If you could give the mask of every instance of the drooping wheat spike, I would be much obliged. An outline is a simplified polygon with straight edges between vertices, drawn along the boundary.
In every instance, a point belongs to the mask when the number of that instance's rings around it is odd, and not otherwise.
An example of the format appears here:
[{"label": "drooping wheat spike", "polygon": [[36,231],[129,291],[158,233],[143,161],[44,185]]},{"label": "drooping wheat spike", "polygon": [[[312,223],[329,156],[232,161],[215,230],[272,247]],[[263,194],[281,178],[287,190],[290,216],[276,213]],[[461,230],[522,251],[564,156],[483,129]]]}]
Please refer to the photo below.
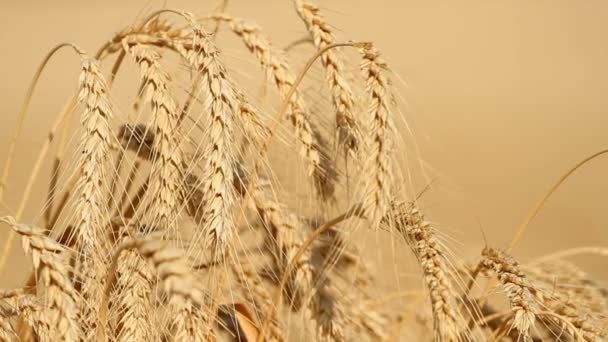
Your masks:
[{"label": "drooping wheat spike", "polygon": [[24,251],[31,255],[35,271],[38,276],[38,283],[44,291],[44,304],[45,310],[42,314],[35,329],[38,334],[43,341],[76,341],[79,335],[79,327],[76,317],[76,293],[69,278],[65,263],[60,254],[64,252],[64,248],[58,243],[47,237],[43,229],[17,223],[12,217],[6,216],[0,219],[11,226],[22,238]]},{"label": "drooping wheat spike", "polygon": [[208,135],[209,141],[208,153],[206,157],[204,170],[208,173],[204,179],[203,192],[206,197],[203,217],[205,221],[203,229],[207,234],[211,235],[215,250],[216,258],[224,255],[234,233],[234,223],[232,217],[232,210],[235,199],[233,187],[233,175],[236,158],[236,154],[234,150],[234,128],[235,116],[238,110],[238,104],[235,92],[231,83],[228,78],[226,70],[219,57],[219,52],[208,34],[204,32],[201,26],[193,24],[194,35],[190,49],[178,44],[176,48],[192,69],[200,74],[200,89],[206,94],[205,109],[209,113],[210,123]]},{"label": "drooping wheat spike", "polygon": [[[353,94],[348,82],[344,76],[344,68],[338,49],[329,49],[321,55],[321,60],[325,69],[327,83],[332,94],[332,98],[336,111],[336,130],[339,145],[344,147],[346,151],[352,153],[357,151],[361,140],[361,133],[353,112]],[[305,23],[313,39],[313,42],[318,50],[320,50],[335,43],[334,30],[324,19],[318,7],[311,3],[299,0],[294,0],[298,14]]]},{"label": "drooping wheat spike", "polygon": [[390,191],[392,184],[392,176],[390,152],[391,148],[392,128],[390,82],[386,74],[388,67],[387,63],[383,60],[378,50],[370,44],[361,49],[363,57],[361,68],[366,81],[369,105],[368,110],[369,115],[367,129],[366,154],[367,158],[364,162],[363,175],[365,175],[365,181],[361,182],[363,186],[362,192],[364,207],[373,226],[375,228],[387,212],[391,198]]},{"label": "drooping wheat spike", "polygon": [[486,269],[495,272],[510,302],[511,309],[514,314],[513,325],[517,330],[524,341],[532,341],[530,330],[534,327],[535,320],[539,310],[538,304],[534,295],[536,289],[529,281],[526,276],[520,268],[519,263],[507,254],[493,248],[487,247],[482,250],[482,258],[481,265]]},{"label": "drooping wheat spike", "polygon": [[[323,137],[314,125],[306,104],[300,92],[296,91],[289,101],[288,116],[295,130],[295,134],[301,146],[300,153],[302,157],[308,165],[308,172],[313,178],[314,185],[318,195],[325,201],[333,198],[337,173],[328,155]],[[294,84],[294,77],[284,57],[271,45],[269,40],[262,34],[260,28],[243,20],[224,16],[216,16],[217,20],[228,20],[232,31],[240,37],[246,46],[257,58],[267,75],[275,84],[281,96],[285,98]]]},{"label": "drooping wheat spike", "polygon": [[200,309],[193,308],[192,304],[185,304],[180,310],[175,313],[172,319],[170,329],[172,333],[172,341],[186,342],[195,341],[215,341],[216,339],[209,327],[208,316],[203,314]]},{"label": "drooping wheat spike", "polygon": [[176,109],[176,105],[169,91],[169,75],[163,71],[159,62],[161,56],[152,49],[139,45],[129,48],[129,51],[139,66],[143,82],[143,89],[145,101],[151,103],[153,110],[153,125],[155,129],[153,149],[153,167],[151,173],[151,185],[148,193],[152,195],[149,206],[152,215],[149,227],[158,227],[163,230],[174,231],[176,215],[180,203],[182,154],[180,149],[178,128],[179,114]]},{"label": "drooping wheat spike", "polygon": [[113,301],[110,314],[111,320],[116,322],[113,330],[116,341],[149,341],[158,339],[156,326],[154,324],[154,317],[152,299],[152,291],[151,291],[153,279],[148,269],[147,265],[138,254],[132,251],[126,251],[121,255],[117,271],[117,282],[115,291],[112,295]]},{"label": "drooping wheat spike", "polygon": [[429,293],[433,315],[434,327],[436,335],[441,341],[457,341],[462,329],[462,325],[455,300],[458,295],[453,288],[450,278],[449,260],[440,244],[436,239],[433,227],[426,219],[414,203],[393,203],[392,214],[386,217],[385,221],[390,227],[394,226],[403,236],[417,259],[422,269],[424,281]]},{"label": "drooping wheat spike", "polygon": [[77,250],[79,254],[80,262],[78,272],[82,283],[81,294],[84,299],[79,307],[83,334],[92,339],[92,335],[96,330],[97,324],[105,324],[97,321],[95,312],[101,301],[100,281],[105,267],[102,261],[106,250],[103,228],[108,222],[105,193],[109,187],[106,183],[106,172],[111,165],[109,158],[111,147],[114,143],[112,134],[108,121],[112,115],[112,109],[105,80],[100,71],[96,60],[83,56],[82,63],[82,69],[79,81],[80,85],[79,100],[85,104],[85,109],[81,121],[84,129],[80,144],[81,154],[78,169],[80,173],[76,186],[78,190],[74,212],[76,217],[75,230],[77,237]]}]

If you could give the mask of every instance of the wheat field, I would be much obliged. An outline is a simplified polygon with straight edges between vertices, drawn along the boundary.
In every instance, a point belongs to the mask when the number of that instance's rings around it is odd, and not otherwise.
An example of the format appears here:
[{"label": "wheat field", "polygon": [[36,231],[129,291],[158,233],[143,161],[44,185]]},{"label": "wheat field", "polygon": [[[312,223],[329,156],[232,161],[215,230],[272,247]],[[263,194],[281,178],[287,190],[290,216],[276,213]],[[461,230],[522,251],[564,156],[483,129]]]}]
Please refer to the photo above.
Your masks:
[{"label": "wheat field", "polygon": [[601,44],[608,7],[602,3],[515,2],[508,4],[466,1],[458,5],[411,1],[278,1],[238,2],[203,3],[184,2],[84,5],[61,0],[51,9],[35,3],[3,4],[6,29],[27,23],[18,35],[2,33],[3,45],[11,47],[3,58],[2,171],[0,182],[0,341],[528,341],[601,341],[608,339],[607,234],[605,160],[606,95],[608,47]]}]

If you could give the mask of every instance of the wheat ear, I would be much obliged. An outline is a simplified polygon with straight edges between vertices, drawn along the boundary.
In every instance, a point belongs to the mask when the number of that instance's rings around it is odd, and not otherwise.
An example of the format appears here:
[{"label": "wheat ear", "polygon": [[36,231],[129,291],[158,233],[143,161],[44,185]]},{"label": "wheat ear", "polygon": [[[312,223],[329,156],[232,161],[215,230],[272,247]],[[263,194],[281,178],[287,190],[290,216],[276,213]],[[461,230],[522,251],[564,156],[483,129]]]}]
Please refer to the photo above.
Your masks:
[{"label": "wheat ear", "polygon": [[104,234],[102,230],[106,225],[105,191],[107,187],[105,180],[107,169],[111,166],[109,160],[110,150],[114,142],[108,121],[112,115],[112,109],[105,80],[99,69],[97,61],[83,56],[82,69],[79,81],[80,85],[79,100],[85,104],[85,109],[81,121],[84,129],[80,145],[80,149],[82,153],[79,165],[80,176],[77,181],[76,187],[79,191],[74,211],[77,219],[74,230],[77,235],[77,248],[81,262],[79,271],[82,283],[81,293],[84,298],[80,307],[80,317],[82,325],[82,331],[88,339],[92,339],[92,335],[97,329],[97,325],[106,323],[97,321],[96,309],[100,303],[101,295],[99,284],[105,268],[102,261],[105,248],[103,238]]},{"label": "wheat ear", "polygon": [[375,228],[387,212],[391,198],[390,191],[392,184],[392,175],[390,161],[390,156],[392,129],[390,84],[386,73],[388,66],[381,56],[379,51],[369,43],[360,50],[363,56],[361,68],[366,81],[369,105],[368,110],[369,116],[367,130],[366,152],[367,158],[363,171],[366,181],[362,182],[363,187],[363,204],[368,217]]},{"label": "wheat ear", "polygon": [[[288,116],[295,129],[296,136],[301,146],[300,153],[302,157],[308,164],[308,172],[312,176],[317,193],[322,199],[327,200],[333,198],[337,174],[326,150],[326,145],[319,131],[313,124],[305,102],[300,93],[296,91],[289,100]],[[241,38],[248,49],[255,55],[262,67],[275,84],[280,94],[284,98],[288,95],[294,83],[294,77],[282,55],[271,45],[269,40],[263,35],[258,27],[243,20],[224,16],[216,16],[215,19],[229,21],[232,31]]]},{"label": "wheat ear", "polygon": [[[442,340],[449,341],[458,341],[462,324],[460,320],[455,299],[458,295],[454,291],[450,278],[449,260],[445,254],[435,236],[433,227],[413,203],[393,204],[394,226],[404,237],[418,261],[422,269],[424,281],[429,292],[436,336]],[[390,220],[390,215],[386,218]]]},{"label": "wheat ear", "polygon": [[511,308],[514,314],[513,325],[517,330],[524,341],[532,341],[530,330],[533,328],[539,308],[534,295],[536,290],[528,280],[526,276],[520,268],[518,262],[504,252],[489,247],[485,247],[482,252],[482,260],[481,265],[483,269],[494,271],[502,285],[504,291],[509,299]]},{"label": "wheat ear", "polygon": [[[348,82],[343,75],[344,71],[342,60],[340,58],[338,49],[332,49],[322,53],[321,60],[325,69],[326,79],[332,94],[333,103],[336,109],[336,123],[338,143],[345,148],[346,151],[357,152],[361,138],[361,133],[353,112],[353,94]],[[324,19],[318,7],[311,3],[299,0],[295,0],[294,2],[299,15],[306,25],[315,45],[318,50],[335,43],[333,29]]]},{"label": "wheat ear", "polygon": [[159,62],[161,56],[151,49],[140,45],[129,47],[129,51],[139,66],[141,75],[143,79],[143,89],[145,102],[150,102],[153,109],[153,119],[155,130],[153,148],[153,167],[151,173],[151,183],[149,192],[152,196],[150,206],[152,215],[150,227],[158,227],[164,230],[175,231],[175,222],[180,200],[182,155],[180,151],[178,125],[179,115],[176,109],[176,105],[169,91],[169,75],[163,71]]},{"label": "wheat ear", "polygon": [[114,334],[116,341],[146,341],[158,339],[155,333],[157,331],[154,325],[153,316],[152,294],[151,287],[153,280],[152,276],[148,270],[146,264],[136,252],[130,251],[126,251],[120,258],[119,264],[117,268],[117,285],[112,297],[113,297],[112,310],[110,316],[115,321]]},{"label": "wheat ear", "polygon": [[47,237],[43,229],[16,223],[13,217],[5,216],[0,219],[11,226],[22,238],[24,251],[31,255],[35,271],[38,275],[38,282],[45,291],[45,304],[46,312],[41,316],[36,328],[38,334],[43,341],[77,341],[79,328],[76,318],[76,293],[69,278],[68,272],[64,266],[65,262],[59,254],[65,251],[60,244]]},{"label": "wheat ear", "polygon": [[205,102],[205,108],[209,113],[210,118],[209,137],[209,153],[206,159],[205,171],[209,173],[204,180],[203,191],[206,197],[203,216],[204,222],[204,231],[210,234],[215,245],[215,253],[218,258],[225,253],[234,231],[234,224],[231,211],[235,200],[235,194],[233,188],[233,173],[235,166],[234,136],[233,134],[235,114],[238,110],[236,94],[227,76],[225,68],[219,58],[219,52],[209,36],[199,25],[193,24],[194,35],[191,48],[188,49],[182,45],[177,45],[176,48],[187,62],[191,68],[202,75],[200,88],[207,96]]}]

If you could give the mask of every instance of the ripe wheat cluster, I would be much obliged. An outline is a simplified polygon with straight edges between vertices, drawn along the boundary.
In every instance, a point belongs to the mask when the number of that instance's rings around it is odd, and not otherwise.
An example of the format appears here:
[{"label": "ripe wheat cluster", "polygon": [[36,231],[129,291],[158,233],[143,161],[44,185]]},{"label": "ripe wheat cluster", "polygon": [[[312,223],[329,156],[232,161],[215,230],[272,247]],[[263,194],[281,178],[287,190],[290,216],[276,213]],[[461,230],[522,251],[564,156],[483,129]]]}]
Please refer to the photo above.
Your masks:
[{"label": "ripe wheat cluster", "polygon": [[[565,258],[577,250],[520,264],[505,251],[486,246],[478,260],[467,261],[453,256],[440,233],[424,216],[416,196],[412,196],[398,157],[406,152],[395,123],[399,117],[388,65],[373,43],[338,40],[316,4],[294,0],[295,16],[309,34],[307,64],[293,68],[286,56],[253,21],[232,16],[225,8],[201,18],[179,10],[158,10],[116,34],[92,57],[72,43],[56,46],[43,63],[27,96],[22,121],[36,82],[49,59],[60,49],[73,50],[81,59],[78,93],[69,99],[50,130],[16,212],[1,215],[2,227],[12,231],[3,248],[0,269],[5,267],[15,237],[21,237],[24,252],[32,259],[33,271],[22,288],[0,289],[0,341],[306,341],[389,341],[400,340],[481,341],[505,340],[520,341],[601,341],[607,337],[608,291]],[[374,289],[380,281],[360,250],[351,243],[355,228],[393,236],[398,249],[408,249],[418,262],[420,277],[424,290],[407,299],[420,305],[388,308]],[[271,105],[261,103],[254,89],[237,81],[224,59],[219,32],[242,41],[242,51],[262,69],[254,78],[267,87]],[[22,218],[35,180],[56,136],[59,140],[45,202],[38,217],[29,221]],[[128,67],[140,75],[130,107],[119,110],[113,99],[115,78]],[[289,200],[277,175],[281,167],[301,171],[307,196],[304,206]],[[298,161],[286,163],[271,154],[275,144],[298,153]],[[10,147],[0,190],[4,195],[20,125]],[[302,86],[311,69],[325,74]],[[71,115],[79,115],[79,127],[69,127]],[[331,104],[319,111],[319,101]]]}]

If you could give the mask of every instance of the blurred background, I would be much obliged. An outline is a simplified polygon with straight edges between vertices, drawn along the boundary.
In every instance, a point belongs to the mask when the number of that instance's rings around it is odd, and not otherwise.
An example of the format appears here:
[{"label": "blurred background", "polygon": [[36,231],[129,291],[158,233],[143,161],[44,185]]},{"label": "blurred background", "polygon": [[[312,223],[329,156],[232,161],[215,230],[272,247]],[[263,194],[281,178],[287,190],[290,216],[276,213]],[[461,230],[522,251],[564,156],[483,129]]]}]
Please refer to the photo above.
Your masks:
[{"label": "blurred background", "polygon": [[[608,1],[509,0],[481,0],[442,1],[438,0],[317,0],[329,22],[336,26],[342,39],[374,40],[398,77],[392,77],[405,104],[402,109],[434,185],[423,197],[424,206],[431,220],[457,241],[452,247],[456,252],[469,258],[475,258],[484,245],[483,230],[490,245],[506,248],[516,228],[558,178],[583,158],[608,147]],[[91,54],[116,32],[146,12],[163,7],[180,8],[202,15],[214,8],[214,1],[109,1],[100,2],[57,0],[52,2],[2,0],[0,4],[0,115],[0,160],[4,163],[12,130],[29,82],[43,56],[57,43],[68,41],[76,43]],[[553,196],[532,223],[513,254],[522,261],[552,252],[580,246],[608,245],[608,157],[596,160],[575,173]],[[57,55],[48,66],[35,93],[30,112],[17,148],[17,156],[2,207],[2,213],[15,211],[35,159],[56,114],[77,85],[78,60],[66,50]],[[285,46],[306,33],[289,0],[230,0],[228,10],[231,14],[253,19],[270,35],[277,46]],[[7,271],[0,275],[0,287],[15,286],[23,281],[23,251],[15,247]],[[575,258],[585,269],[604,279],[608,278],[608,261],[597,256],[583,256]],[[26,211],[24,222],[38,216],[48,180],[48,171],[35,186],[34,200]],[[0,242],[4,244],[7,228],[0,230]]]}]

